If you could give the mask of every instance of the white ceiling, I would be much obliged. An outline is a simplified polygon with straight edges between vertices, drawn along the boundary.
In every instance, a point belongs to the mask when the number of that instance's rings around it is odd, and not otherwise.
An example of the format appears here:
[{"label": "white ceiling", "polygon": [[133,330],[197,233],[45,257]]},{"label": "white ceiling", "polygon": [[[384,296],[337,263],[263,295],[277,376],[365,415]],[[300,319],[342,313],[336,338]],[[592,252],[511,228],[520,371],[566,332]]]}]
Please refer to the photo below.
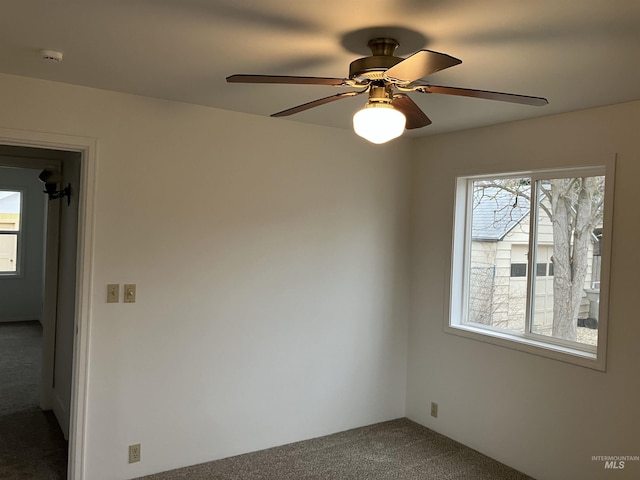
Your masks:
[{"label": "white ceiling", "polygon": [[[319,1],[261,0],[3,0],[0,18],[0,72],[70,83],[264,115],[349,89],[339,87],[227,84],[224,77],[236,73],[347,77],[349,62],[371,53],[366,49],[367,32],[395,35],[402,44],[397,53],[402,57],[424,47],[460,58],[464,63],[426,78],[435,84],[547,97],[550,105],[537,107],[445,95],[414,93],[410,94],[434,123],[411,134],[426,135],[640,99],[640,0],[378,0],[325,0]],[[334,102],[278,121],[298,121],[351,129],[351,117],[367,100],[361,96]],[[64,51],[64,60],[59,64],[42,61],[38,52],[43,48]]]}]

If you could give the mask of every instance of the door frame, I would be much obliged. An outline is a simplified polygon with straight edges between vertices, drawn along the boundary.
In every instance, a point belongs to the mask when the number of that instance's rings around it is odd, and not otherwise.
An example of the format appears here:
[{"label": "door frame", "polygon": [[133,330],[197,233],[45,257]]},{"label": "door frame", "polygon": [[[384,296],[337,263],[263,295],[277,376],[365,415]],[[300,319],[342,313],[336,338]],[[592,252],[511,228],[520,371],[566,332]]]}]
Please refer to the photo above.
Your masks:
[{"label": "door frame", "polygon": [[80,183],[77,193],[79,204],[78,220],[77,267],[75,310],[75,332],[73,346],[73,363],[70,412],[68,470],[68,479],[77,480],[84,478],[86,450],[87,410],[89,381],[88,372],[90,350],[91,304],[93,257],[93,247],[95,196],[95,182],[97,147],[97,140],[93,138],[0,128],[0,144],[77,152],[81,154],[80,165]]}]

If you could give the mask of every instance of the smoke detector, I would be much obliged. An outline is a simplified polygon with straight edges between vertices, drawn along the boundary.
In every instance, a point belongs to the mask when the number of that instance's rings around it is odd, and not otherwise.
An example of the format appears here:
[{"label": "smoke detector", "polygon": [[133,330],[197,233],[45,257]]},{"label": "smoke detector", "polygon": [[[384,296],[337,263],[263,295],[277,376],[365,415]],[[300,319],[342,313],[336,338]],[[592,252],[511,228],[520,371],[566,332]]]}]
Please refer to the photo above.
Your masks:
[{"label": "smoke detector", "polygon": [[42,60],[44,60],[48,62],[52,62],[56,63],[61,62],[63,57],[63,53],[59,51],[44,49],[40,51],[40,53]]}]

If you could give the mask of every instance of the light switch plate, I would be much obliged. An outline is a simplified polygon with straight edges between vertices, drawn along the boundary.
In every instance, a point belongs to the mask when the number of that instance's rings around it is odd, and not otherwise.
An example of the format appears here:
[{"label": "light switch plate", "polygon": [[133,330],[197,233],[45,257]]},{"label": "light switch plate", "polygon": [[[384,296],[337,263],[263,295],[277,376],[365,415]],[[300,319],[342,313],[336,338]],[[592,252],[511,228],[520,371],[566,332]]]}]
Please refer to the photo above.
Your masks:
[{"label": "light switch plate", "polygon": [[136,284],[125,284],[124,287],[124,303],[135,303],[136,299]]},{"label": "light switch plate", "polygon": [[119,301],[119,284],[108,284],[107,287],[107,303],[118,303]]}]

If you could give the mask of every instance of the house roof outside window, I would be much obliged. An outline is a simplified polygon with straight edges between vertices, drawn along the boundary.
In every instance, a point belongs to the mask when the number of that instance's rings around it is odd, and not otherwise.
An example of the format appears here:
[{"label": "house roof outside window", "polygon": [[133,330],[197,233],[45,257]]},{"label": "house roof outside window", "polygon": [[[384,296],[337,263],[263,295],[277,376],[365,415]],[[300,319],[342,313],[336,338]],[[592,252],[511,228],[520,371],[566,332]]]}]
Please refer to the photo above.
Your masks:
[{"label": "house roof outside window", "polygon": [[[474,190],[472,232],[472,241],[500,241],[529,214],[530,203],[528,198],[508,192],[498,187],[485,187]],[[529,187],[522,193],[529,194]]]}]

